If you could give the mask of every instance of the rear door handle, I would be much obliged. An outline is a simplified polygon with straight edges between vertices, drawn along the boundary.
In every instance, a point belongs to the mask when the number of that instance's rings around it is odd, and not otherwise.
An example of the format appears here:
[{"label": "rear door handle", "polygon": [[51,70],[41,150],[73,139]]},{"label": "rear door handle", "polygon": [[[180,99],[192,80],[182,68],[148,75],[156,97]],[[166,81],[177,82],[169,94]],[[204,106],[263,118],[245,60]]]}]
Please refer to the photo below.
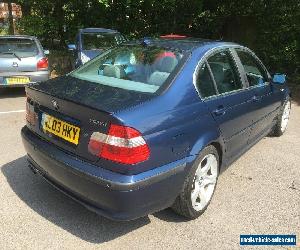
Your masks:
[{"label": "rear door handle", "polygon": [[254,95],[251,99],[251,101],[256,102],[260,101],[261,97],[260,97],[256,95]]},{"label": "rear door handle", "polygon": [[219,107],[213,111],[213,114],[217,116],[220,116],[225,114],[226,113],[226,109],[223,105],[219,105],[221,106],[217,106]]}]

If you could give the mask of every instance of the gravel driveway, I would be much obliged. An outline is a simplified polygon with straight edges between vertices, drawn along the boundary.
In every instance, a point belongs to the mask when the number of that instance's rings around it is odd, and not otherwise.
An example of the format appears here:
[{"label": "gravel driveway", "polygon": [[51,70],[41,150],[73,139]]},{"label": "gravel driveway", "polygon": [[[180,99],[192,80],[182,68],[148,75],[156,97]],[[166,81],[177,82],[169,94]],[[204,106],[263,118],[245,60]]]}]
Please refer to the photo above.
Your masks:
[{"label": "gravel driveway", "polygon": [[[24,105],[25,101],[24,92],[20,90],[10,90],[0,94],[0,203],[0,249],[51,249],[85,249],[89,248],[114,249],[175,249],[253,249],[239,246],[239,234],[297,234],[297,240],[300,249],[300,103],[293,103],[291,119],[287,132],[282,138],[265,138],[256,145],[221,175],[213,201],[205,213],[198,219],[194,221],[184,221],[169,209],[132,222],[113,222],[97,215],[87,210],[56,190],[30,171],[27,167],[25,155],[20,136],[20,130],[25,121]],[[290,249],[286,247],[277,247],[273,249]],[[270,249],[268,246],[260,249]]]}]

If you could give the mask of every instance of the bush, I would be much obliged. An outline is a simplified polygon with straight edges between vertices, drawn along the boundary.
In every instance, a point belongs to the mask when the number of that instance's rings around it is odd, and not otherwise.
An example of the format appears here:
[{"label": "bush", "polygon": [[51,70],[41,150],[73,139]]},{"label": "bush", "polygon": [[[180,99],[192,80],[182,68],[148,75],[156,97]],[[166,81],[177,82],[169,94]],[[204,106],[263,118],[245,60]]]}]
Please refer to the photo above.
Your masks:
[{"label": "bush", "polygon": [[55,77],[63,75],[68,73],[73,70],[74,66],[74,59],[73,55],[69,52],[64,50],[51,50],[49,55],[48,57],[50,68],[51,77]]}]

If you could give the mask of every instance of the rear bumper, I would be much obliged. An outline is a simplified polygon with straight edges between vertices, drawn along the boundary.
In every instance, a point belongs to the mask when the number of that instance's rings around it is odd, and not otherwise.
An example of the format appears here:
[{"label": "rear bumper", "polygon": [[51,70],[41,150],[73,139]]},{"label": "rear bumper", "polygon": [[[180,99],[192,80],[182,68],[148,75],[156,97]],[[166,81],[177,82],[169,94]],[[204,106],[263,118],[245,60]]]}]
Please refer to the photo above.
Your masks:
[{"label": "rear bumper", "polygon": [[29,77],[31,83],[32,82],[37,82],[44,81],[48,80],[50,75],[49,72],[50,71],[37,71],[35,72],[4,72],[0,73],[0,88],[11,87],[23,87],[27,85],[28,84],[13,84],[7,85],[4,80],[7,77]]},{"label": "rear bumper", "polygon": [[89,209],[94,211],[99,214],[114,220],[132,220],[163,209],[172,205],[181,189],[190,165],[191,159],[187,158],[140,174],[130,176],[112,172],[81,160],[61,150],[54,145],[42,139],[33,133],[25,126],[21,132],[25,148],[28,154],[28,160],[32,168],[58,189],[82,204]]}]

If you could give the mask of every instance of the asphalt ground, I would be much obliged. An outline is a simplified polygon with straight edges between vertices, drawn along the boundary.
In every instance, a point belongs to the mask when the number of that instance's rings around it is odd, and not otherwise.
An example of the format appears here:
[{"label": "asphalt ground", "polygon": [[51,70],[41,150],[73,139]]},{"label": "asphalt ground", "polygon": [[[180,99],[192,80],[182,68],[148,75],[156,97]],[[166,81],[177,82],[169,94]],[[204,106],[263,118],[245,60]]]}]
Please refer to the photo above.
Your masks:
[{"label": "asphalt ground", "polygon": [[300,250],[300,109],[300,103],[293,102],[290,124],[285,135],[279,138],[264,138],[237,161],[220,176],[216,192],[211,204],[204,214],[195,221],[186,221],[168,209],[131,222],[114,222],[93,213],[89,211],[52,187],[38,176],[33,174],[27,166],[25,152],[21,142],[20,131],[25,122],[25,97],[24,90],[9,89],[0,92],[0,235],[0,249],[163,249],[297,249],[286,247],[240,247],[239,242],[240,234],[296,234],[298,246]]}]

